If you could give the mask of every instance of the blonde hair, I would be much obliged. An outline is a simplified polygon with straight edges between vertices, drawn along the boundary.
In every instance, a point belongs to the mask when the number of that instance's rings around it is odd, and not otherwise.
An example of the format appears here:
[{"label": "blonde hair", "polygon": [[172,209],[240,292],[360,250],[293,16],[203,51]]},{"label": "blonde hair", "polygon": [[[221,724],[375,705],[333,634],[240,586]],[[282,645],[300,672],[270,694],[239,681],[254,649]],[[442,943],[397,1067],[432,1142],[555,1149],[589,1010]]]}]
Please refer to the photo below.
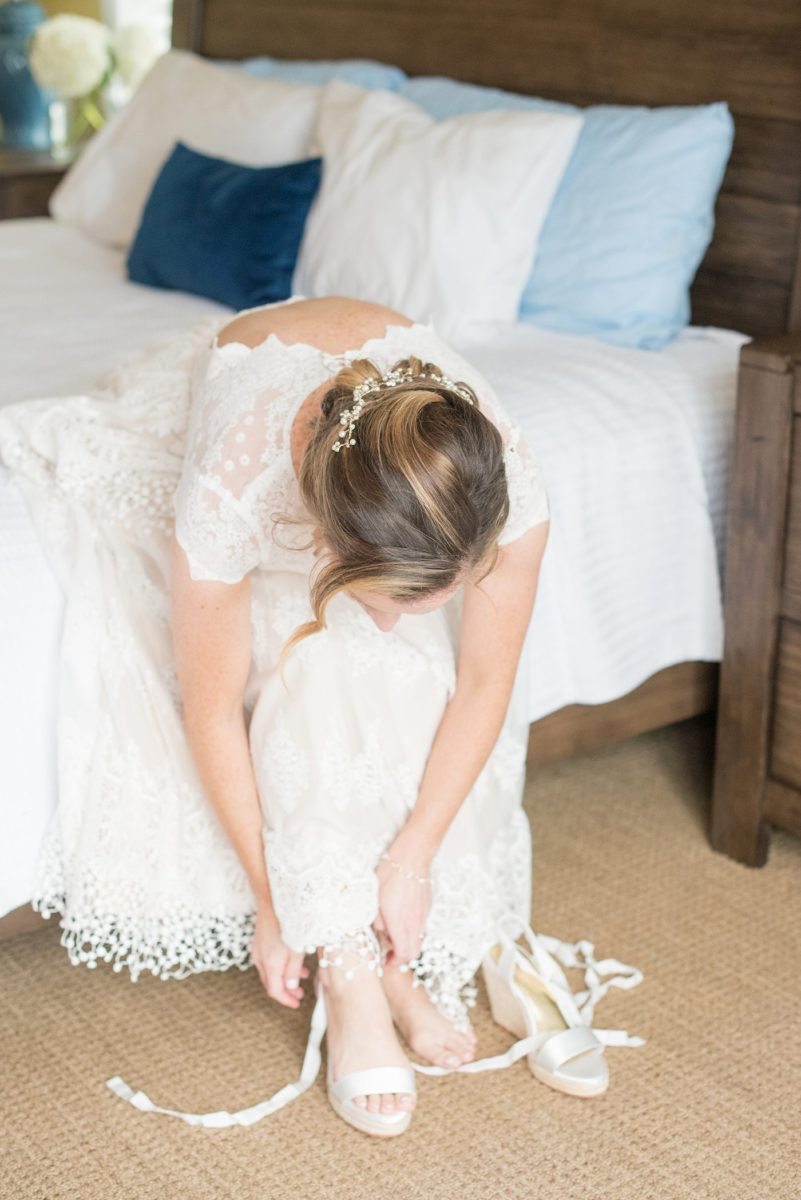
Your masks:
[{"label": "blonde hair", "polygon": [[[407,381],[368,396],[357,425],[356,444],[334,453],[331,448],[338,435],[340,412],[351,405],[354,387],[384,374],[370,359],[356,359],[336,375],[322,400],[320,413],[304,453],[299,475],[300,494],[307,510],[314,517],[332,553],[329,562],[321,561],[311,572],[311,601],[315,619],[298,627],[285,642],[280,655],[281,668],[290,649],[303,639],[326,628],[325,611],[333,596],[351,586],[383,594],[399,601],[424,598],[452,586],[461,571],[489,573],[498,558],[497,542],[510,510],[501,436],[497,428],[481,411],[473,388],[459,382],[474,400],[473,404],[453,390],[430,379]],[[411,357],[398,361],[392,369],[412,372],[412,376],[441,371],[433,364]],[[290,517],[279,517],[282,522],[299,523]]]}]

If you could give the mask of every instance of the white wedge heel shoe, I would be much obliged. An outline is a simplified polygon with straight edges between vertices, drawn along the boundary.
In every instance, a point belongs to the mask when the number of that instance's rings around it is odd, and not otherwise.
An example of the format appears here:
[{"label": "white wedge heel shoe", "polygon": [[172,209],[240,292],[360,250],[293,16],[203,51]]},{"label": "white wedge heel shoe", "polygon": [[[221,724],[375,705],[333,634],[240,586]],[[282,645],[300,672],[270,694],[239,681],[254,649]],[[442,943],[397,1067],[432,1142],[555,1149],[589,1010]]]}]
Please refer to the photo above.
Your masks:
[{"label": "white wedge heel shoe", "polygon": [[531,1039],[532,1047],[527,1054],[528,1067],[534,1076],[551,1087],[571,1095],[587,1097],[600,1095],[608,1089],[609,1074],[603,1045],[595,1033],[583,1023],[571,993],[554,977],[548,978],[533,968],[530,959],[513,943],[498,943],[482,962],[482,972],[494,1021],[520,1039]]},{"label": "white wedge heel shoe", "polygon": [[[301,1072],[297,1080],[284,1086],[269,1098],[242,1110],[232,1112],[225,1110],[202,1113],[184,1112],[156,1105],[143,1091],[136,1091],[117,1075],[107,1080],[106,1084],[115,1094],[141,1111],[159,1113],[178,1118],[191,1125],[199,1125],[208,1128],[225,1128],[233,1126],[249,1126],[284,1107],[298,1097],[314,1083],[318,1076],[322,1058],[321,1047],[328,1025],[328,1017],[323,988],[315,975],[314,985],[316,996]],[[332,1081],[329,1055],[326,1067],[327,1094],[334,1113],[361,1132],[380,1137],[398,1136],[407,1129],[412,1117],[411,1110],[398,1110],[393,1113],[372,1113],[352,1103],[355,1096],[362,1095],[405,1092],[417,1095],[414,1071],[409,1067],[379,1067],[349,1073],[336,1081]]]},{"label": "white wedge heel shoe", "polygon": [[[585,959],[585,976],[591,985],[582,996],[584,1011],[580,1007],[556,958],[551,954],[547,942],[571,965],[580,966],[574,945],[539,936],[515,914],[505,914],[498,923],[499,940],[482,961],[482,972],[494,1021],[531,1045],[526,1054],[530,1072],[546,1085],[575,1097],[601,1096],[609,1086],[609,1070],[604,1054],[604,1044],[643,1045],[644,1039],[630,1037],[625,1031],[593,1030],[589,1022],[594,1005],[610,986],[633,987],[643,979],[641,971],[612,959],[599,963]],[[622,973],[601,985],[598,968]],[[523,933],[528,948],[520,947],[514,936]]]},{"label": "white wedge heel shoe", "polygon": [[[336,1081],[332,1080],[331,1059],[328,1053],[326,1065],[326,1084],[329,1103],[336,1114],[359,1131],[377,1137],[393,1137],[405,1132],[411,1121],[413,1111],[396,1109],[393,1113],[373,1112],[354,1104],[354,1098],[361,1095],[399,1093],[410,1093],[416,1096],[416,1083],[414,1071],[411,1067],[399,1067],[395,1066],[368,1068],[348,1073]],[[318,1005],[325,1007],[324,989],[315,978]]]},{"label": "white wedge heel shoe", "polygon": [[[543,1083],[566,1094],[581,1097],[601,1096],[609,1087],[609,1071],[604,1055],[605,1045],[634,1046],[645,1044],[645,1040],[621,1030],[592,1029],[591,1022],[594,1006],[610,987],[632,988],[644,979],[641,971],[615,959],[595,960],[592,942],[568,943],[546,935],[538,935],[512,911],[502,915],[496,925],[497,942],[484,957],[481,968],[494,1021],[519,1039],[505,1053],[447,1069],[414,1063],[415,1070],[423,1074],[473,1073],[507,1067],[525,1056],[531,1073]],[[560,964],[585,968],[586,991],[573,995]],[[523,948],[515,939],[522,933],[529,945]],[[601,983],[601,976],[612,971],[619,973]]]}]

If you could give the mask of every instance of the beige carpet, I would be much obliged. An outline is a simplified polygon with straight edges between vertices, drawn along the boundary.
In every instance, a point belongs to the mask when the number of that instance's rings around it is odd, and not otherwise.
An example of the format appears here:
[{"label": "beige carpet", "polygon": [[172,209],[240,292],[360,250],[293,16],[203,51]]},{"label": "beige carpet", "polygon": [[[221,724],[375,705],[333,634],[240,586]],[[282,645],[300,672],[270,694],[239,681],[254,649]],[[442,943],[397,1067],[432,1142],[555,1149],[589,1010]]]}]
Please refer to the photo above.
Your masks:
[{"label": "beige carpet", "polygon": [[[623,1027],[648,1039],[644,1047],[606,1049],[613,1082],[604,1097],[581,1101],[554,1092],[532,1078],[525,1065],[474,1077],[419,1078],[419,1108],[409,1132],[394,1142],[378,1142],[347,1128],[327,1106],[322,1080],[292,1105],[248,1129],[203,1130],[164,1116],[139,1112],[107,1090],[103,1080],[117,1073],[161,1104],[191,1111],[248,1106],[297,1074],[312,997],[297,1014],[268,1001],[253,969],[165,982],[145,976],[135,985],[106,965],[94,971],[69,965],[55,922],[1,943],[0,1196],[21,1200],[218,1200],[360,1200],[364,1198],[595,1200],[797,1200],[801,1123],[801,840],[775,833],[767,866],[748,869],[710,850],[706,835],[712,734],[708,720],[697,720],[531,774],[527,797],[534,838],[534,928],[570,940],[587,937],[598,952],[641,967],[647,978],[631,992],[610,991],[596,1010],[598,1027]],[[482,990],[476,1018],[483,1053],[499,1051],[510,1039],[490,1023]]]}]

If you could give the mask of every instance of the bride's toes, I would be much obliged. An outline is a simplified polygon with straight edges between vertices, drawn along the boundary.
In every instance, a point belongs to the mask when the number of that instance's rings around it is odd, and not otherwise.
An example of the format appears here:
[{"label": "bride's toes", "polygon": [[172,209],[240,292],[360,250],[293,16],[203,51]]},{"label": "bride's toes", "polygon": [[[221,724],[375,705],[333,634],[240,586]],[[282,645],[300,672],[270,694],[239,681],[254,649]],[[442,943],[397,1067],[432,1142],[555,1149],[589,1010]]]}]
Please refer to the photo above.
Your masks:
[{"label": "bride's toes", "polygon": [[462,1035],[455,1035],[446,1040],[441,1048],[438,1065],[454,1068],[473,1060],[475,1053],[475,1044]]},{"label": "bride's toes", "polygon": [[451,1044],[451,1048],[457,1053],[468,1056],[472,1058],[475,1052],[477,1041],[475,1037],[470,1037],[464,1034],[460,1034],[458,1038]]},{"label": "bride's toes", "polygon": [[[329,1098],[338,1115],[364,1132],[378,1132],[382,1137],[402,1132],[409,1121],[399,1119],[414,1107],[414,1082],[408,1058],[398,1041],[389,1006],[380,978],[369,972],[363,972],[357,984],[329,966],[344,966],[354,974],[361,965],[358,961],[337,963],[337,957],[326,952],[326,966],[319,980],[325,989],[328,1045],[327,1080]],[[380,1078],[381,1068],[386,1068],[388,1076],[402,1074],[401,1084],[413,1088],[411,1093],[375,1092],[350,1096],[348,1078],[363,1072],[375,1073],[374,1086],[397,1080]],[[386,1122],[368,1122],[368,1114],[387,1118]],[[344,1080],[343,1088],[336,1086]],[[343,1101],[342,1092],[349,1097]]]},{"label": "bride's toes", "polygon": [[415,1106],[416,1098],[414,1094],[406,1093],[395,1094],[389,1093],[387,1094],[372,1094],[368,1096],[359,1096],[354,1098],[354,1103],[370,1112],[391,1113],[398,1110],[411,1111]]},{"label": "bride's toes", "polygon": [[390,1002],[394,1018],[406,1041],[418,1055],[437,1066],[453,1069],[473,1060],[477,1047],[477,1037],[471,1025],[466,1020],[463,1027],[457,1028],[441,1014],[423,988],[415,988],[406,976],[391,968],[385,968],[383,983]]}]

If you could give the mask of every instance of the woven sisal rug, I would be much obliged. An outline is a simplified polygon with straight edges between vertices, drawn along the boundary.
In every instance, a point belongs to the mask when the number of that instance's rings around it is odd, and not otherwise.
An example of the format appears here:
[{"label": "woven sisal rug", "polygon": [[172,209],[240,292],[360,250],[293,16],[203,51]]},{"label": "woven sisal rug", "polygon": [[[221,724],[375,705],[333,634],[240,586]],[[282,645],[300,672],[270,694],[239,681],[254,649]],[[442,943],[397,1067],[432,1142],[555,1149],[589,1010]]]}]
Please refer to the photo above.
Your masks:
[{"label": "woven sisal rug", "polygon": [[[298,1073],[313,995],[296,1014],[267,999],[253,969],[165,982],[70,966],[55,921],[0,943],[0,1160],[0,1197],[18,1200],[385,1200],[798,1200],[801,1129],[801,840],[777,833],[765,868],[749,869],[712,851],[706,838],[712,739],[710,720],[702,718],[532,773],[526,794],[534,841],[534,929],[573,941],[586,936],[600,956],[615,956],[644,970],[645,981],[630,992],[612,990],[598,1005],[595,1024],[644,1036],[645,1046],[607,1048],[612,1084],[604,1097],[582,1101],[558,1094],[533,1079],[522,1061],[504,1072],[418,1079],[419,1106],[409,1132],[392,1142],[377,1142],[348,1128],[328,1108],[322,1078],[294,1104],[248,1129],[204,1130],[161,1115],[141,1113],[112,1094],[103,1081],[116,1073],[163,1105],[195,1111],[249,1106]],[[475,1014],[482,1055],[502,1050],[512,1039],[491,1023],[482,989]]]}]

